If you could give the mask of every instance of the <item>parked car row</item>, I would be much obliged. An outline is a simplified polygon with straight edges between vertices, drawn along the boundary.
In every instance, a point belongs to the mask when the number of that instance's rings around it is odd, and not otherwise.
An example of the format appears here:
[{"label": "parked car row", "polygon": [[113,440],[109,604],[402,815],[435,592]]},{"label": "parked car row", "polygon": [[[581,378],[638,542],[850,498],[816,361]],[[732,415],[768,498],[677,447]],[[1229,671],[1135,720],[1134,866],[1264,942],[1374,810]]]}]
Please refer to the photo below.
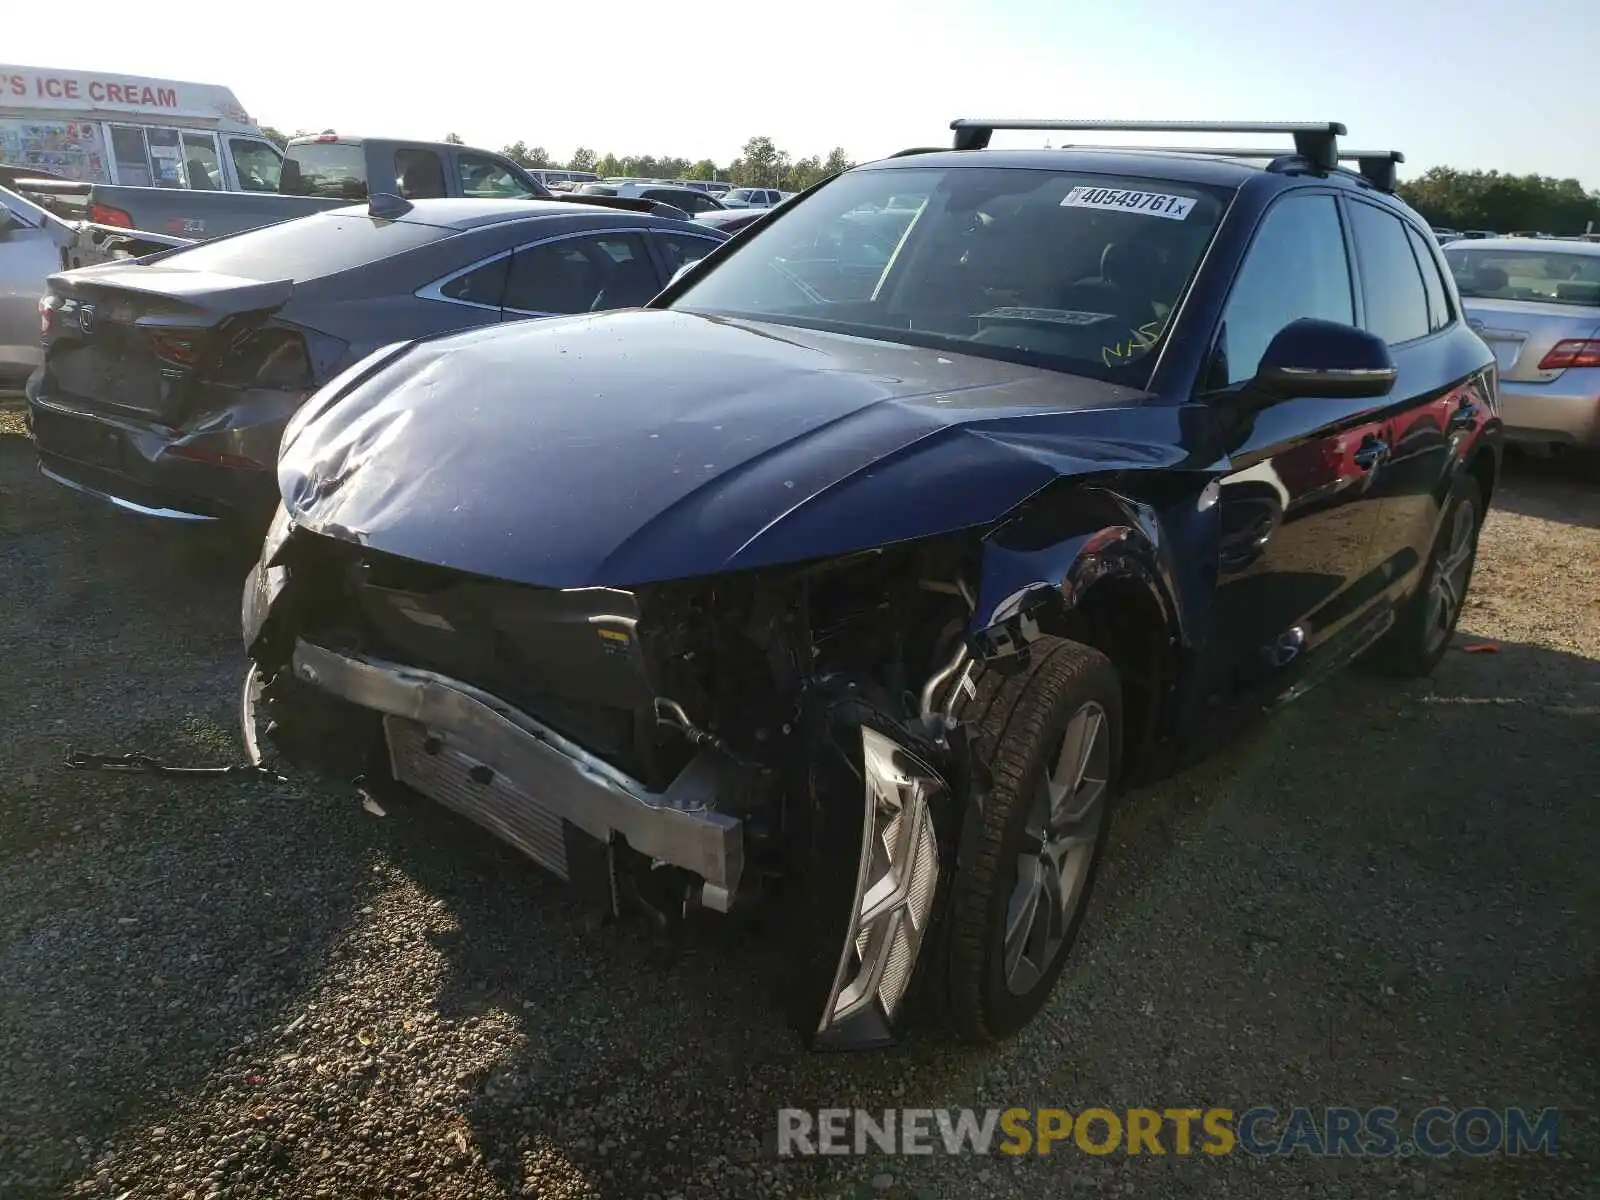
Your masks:
[{"label": "parked car row", "polygon": [[[918,1004],[976,1043],[1016,1034],[1051,997],[1086,911],[1117,795],[1299,696],[1358,655],[1403,676],[1427,674],[1444,654],[1462,609],[1504,442],[1498,359],[1470,324],[1457,280],[1499,283],[1523,303],[1563,302],[1565,281],[1449,257],[1393,190],[1393,154],[1342,167],[1339,125],[955,121],[953,149],[911,152],[855,168],[725,236],[714,212],[685,221],[558,202],[383,198],[140,260],[51,277],[43,365],[29,386],[29,411],[43,466],[57,479],[148,512],[193,518],[274,506],[244,595],[241,727],[249,752],[414,790],[476,820],[612,912],[639,906],[669,926],[697,907],[725,913],[767,904],[786,954],[788,1018],[809,1045],[860,1047],[891,1040]],[[1110,147],[991,151],[996,128],[1292,135],[1295,151],[1271,160]]]},{"label": "parked car row", "polygon": [[620,181],[603,181],[580,184],[573,189],[573,194],[638,198],[672,206],[691,216],[722,210],[724,206],[711,193],[684,185],[667,183]]}]

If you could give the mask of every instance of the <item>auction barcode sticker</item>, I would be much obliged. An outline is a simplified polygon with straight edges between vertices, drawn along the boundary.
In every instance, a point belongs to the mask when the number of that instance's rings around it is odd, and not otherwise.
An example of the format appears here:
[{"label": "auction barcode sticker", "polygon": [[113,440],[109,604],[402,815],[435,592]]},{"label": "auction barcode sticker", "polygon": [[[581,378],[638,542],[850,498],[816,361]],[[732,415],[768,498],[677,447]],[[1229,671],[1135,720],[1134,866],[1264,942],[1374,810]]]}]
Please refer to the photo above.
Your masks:
[{"label": "auction barcode sticker", "polygon": [[1062,201],[1060,206],[1135,212],[1176,220],[1184,220],[1194,208],[1196,198],[1124,189],[1078,186],[1071,189]]}]

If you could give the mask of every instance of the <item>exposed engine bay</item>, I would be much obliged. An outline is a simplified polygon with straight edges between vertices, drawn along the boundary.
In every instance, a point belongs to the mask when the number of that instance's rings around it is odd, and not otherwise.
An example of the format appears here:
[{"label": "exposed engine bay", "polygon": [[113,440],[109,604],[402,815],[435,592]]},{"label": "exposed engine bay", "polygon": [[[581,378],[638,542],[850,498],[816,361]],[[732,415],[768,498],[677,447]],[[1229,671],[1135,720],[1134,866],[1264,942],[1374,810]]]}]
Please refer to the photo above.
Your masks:
[{"label": "exposed engine bay", "polygon": [[[617,914],[639,906],[666,927],[695,905],[724,910],[752,905],[773,888],[803,887],[817,948],[814,979],[797,983],[809,1036],[823,1037],[850,1017],[870,1027],[845,1036],[851,1042],[886,1040],[888,1018],[907,989],[919,939],[930,920],[941,845],[933,822],[953,820],[948,774],[959,755],[946,735],[962,686],[972,689],[966,632],[972,614],[976,540],[953,538],[868,551],[822,562],[638,588],[547,589],[484,579],[391,556],[342,540],[301,533],[286,540],[256,581],[275,580],[250,640],[259,710],[245,719],[297,760],[314,760],[351,774],[388,776],[482,823]],[[582,779],[564,785],[529,754],[551,752],[612,792],[581,794]],[[524,727],[515,744],[490,731],[509,717]],[[471,705],[477,722],[449,724]]]}]

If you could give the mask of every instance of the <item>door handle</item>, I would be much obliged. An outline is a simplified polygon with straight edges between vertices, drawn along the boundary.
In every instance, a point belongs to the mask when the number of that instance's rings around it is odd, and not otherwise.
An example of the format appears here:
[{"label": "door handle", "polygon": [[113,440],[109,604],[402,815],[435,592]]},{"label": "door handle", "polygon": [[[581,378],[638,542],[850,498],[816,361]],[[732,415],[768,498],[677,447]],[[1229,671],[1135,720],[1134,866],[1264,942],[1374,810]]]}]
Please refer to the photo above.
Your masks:
[{"label": "door handle", "polygon": [[1477,427],[1481,408],[1476,403],[1469,401],[1464,401],[1449,418],[1448,427],[1449,432],[1470,431]]},{"label": "door handle", "polygon": [[1387,457],[1390,449],[1388,443],[1374,438],[1365,441],[1352,457],[1355,464],[1363,470],[1369,470]]}]

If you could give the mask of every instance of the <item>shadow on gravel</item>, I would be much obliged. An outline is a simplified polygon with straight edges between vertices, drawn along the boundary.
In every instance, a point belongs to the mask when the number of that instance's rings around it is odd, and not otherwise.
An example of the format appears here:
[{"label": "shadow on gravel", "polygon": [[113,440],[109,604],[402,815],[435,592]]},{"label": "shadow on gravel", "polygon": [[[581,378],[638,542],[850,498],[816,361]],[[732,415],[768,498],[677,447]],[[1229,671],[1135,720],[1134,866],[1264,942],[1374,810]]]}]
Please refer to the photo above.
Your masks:
[{"label": "shadow on gravel", "polygon": [[[1595,1097],[1596,898],[1587,850],[1600,840],[1591,792],[1600,714],[1600,663],[1529,646],[1505,645],[1497,655],[1452,654],[1430,683],[1402,688],[1350,674],[1203,765],[1127,798],[1115,825],[1115,847],[1075,963],[1046,1017],[1016,1042],[988,1051],[945,1047],[927,1030],[891,1051],[855,1056],[806,1056],[781,1021],[767,983],[783,951],[749,928],[698,927],[681,961],[665,964],[635,927],[593,929],[559,890],[494,842],[420,804],[395,827],[387,851],[456,918],[437,1002],[441,1013],[463,1018],[496,1006],[513,1017],[521,1043],[477,1075],[463,1110],[494,1177],[514,1195],[541,1154],[556,1153],[609,1198],[671,1193],[708,1178],[738,1196],[768,1172],[802,1195],[848,1194],[877,1171],[900,1173],[909,1164],[776,1160],[772,1144],[779,1107],[1193,1104],[1393,1104],[1411,1114],[1432,1102],[1584,1106]],[[1451,1196],[1497,1195],[1547,1179],[1550,1163],[1497,1160],[1449,1167]],[[1255,1165],[1286,1186],[1344,1181],[1363,1196],[1367,1164],[1294,1161]],[[1102,1159],[1094,1170],[1130,1179],[1162,1174],[1173,1194],[1207,1194],[1215,1171]],[[1018,1194],[1057,1194],[1084,1170],[1085,1158],[1057,1156],[1018,1167]],[[979,1160],[938,1160],[921,1168],[926,1183],[994,1168]],[[1238,1039],[1222,1057],[1207,1048],[1216,1037]]]},{"label": "shadow on gravel", "polygon": [[267,785],[67,772],[60,764],[70,750],[150,752],[180,763],[222,764],[238,759],[232,689],[238,670],[238,591],[250,553],[196,531],[155,528],[47,484],[34,473],[31,443],[0,429],[0,930],[0,1195],[57,1195],[120,1130],[170,1117],[208,1074],[244,1074],[250,1043],[261,1041],[287,1001],[315,981],[371,884],[366,830],[334,813],[308,823],[302,797]]},{"label": "shadow on gravel", "polygon": [[1563,456],[1549,459],[1536,458],[1511,448],[1506,454],[1501,483],[1493,499],[1493,507],[1546,521],[1600,529],[1600,454]]}]

